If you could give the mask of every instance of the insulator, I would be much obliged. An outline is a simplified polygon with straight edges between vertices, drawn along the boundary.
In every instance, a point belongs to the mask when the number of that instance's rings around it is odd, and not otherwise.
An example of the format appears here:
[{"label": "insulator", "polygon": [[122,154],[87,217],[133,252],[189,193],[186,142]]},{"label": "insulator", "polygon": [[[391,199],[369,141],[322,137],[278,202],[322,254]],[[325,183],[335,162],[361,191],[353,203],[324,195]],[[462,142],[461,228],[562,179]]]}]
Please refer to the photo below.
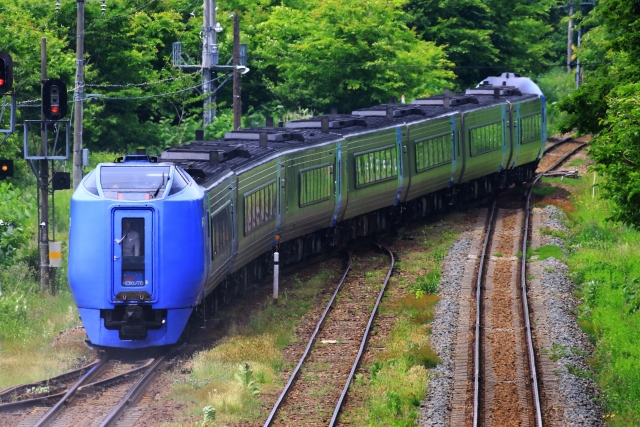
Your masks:
[{"label": "insulator", "polygon": [[60,0],[56,0],[56,6],[55,11],[56,9],[56,14],[60,12]]},{"label": "insulator", "polygon": [[103,15],[105,14],[106,10],[106,0],[101,0],[102,4],[101,5],[101,11]]}]

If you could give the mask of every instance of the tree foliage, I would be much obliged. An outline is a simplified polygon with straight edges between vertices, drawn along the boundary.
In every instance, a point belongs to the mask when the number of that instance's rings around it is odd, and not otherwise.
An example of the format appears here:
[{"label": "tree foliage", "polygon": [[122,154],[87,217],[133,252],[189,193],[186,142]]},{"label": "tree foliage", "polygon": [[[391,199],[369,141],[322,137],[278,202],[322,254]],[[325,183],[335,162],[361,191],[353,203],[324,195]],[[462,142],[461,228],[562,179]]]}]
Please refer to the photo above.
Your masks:
[{"label": "tree foliage", "polygon": [[454,74],[442,68],[449,64],[443,51],[432,42],[421,41],[402,21],[404,0],[374,0],[363,3],[357,0],[327,0],[307,3],[303,10],[279,5],[274,7],[269,19],[259,25],[253,40],[258,58],[262,56],[259,66],[277,69],[277,75],[269,82],[278,96],[292,107],[301,105],[323,111],[332,106],[339,107],[345,113],[359,107],[388,101],[389,95],[405,95],[410,98],[429,94],[440,89]]},{"label": "tree foliage", "polygon": [[601,0],[587,20],[582,23],[591,28],[583,38],[583,45],[579,51],[580,56],[586,64],[583,85],[560,105],[569,114],[563,125],[564,130],[576,129],[584,133],[591,132],[595,136],[588,151],[596,162],[595,170],[599,172],[603,179],[600,185],[603,189],[603,195],[614,202],[612,220],[619,221],[636,227],[640,226],[640,186],[639,182],[640,160],[640,87],[637,83],[640,77],[640,20],[640,0]]},{"label": "tree foliage", "polygon": [[458,66],[455,71],[459,78],[457,82],[463,86],[474,84],[491,74],[499,74],[505,71],[514,71],[529,75],[538,74],[548,69],[548,65],[556,60],[557,54],[553,49],[553,40],[549,37],[554,30],[549,14],[551,5],[555,5],[556,1],[544,0],[446,0],[411,0],[406,8],[410,19],[410,25],[414,26],[423,39],[435,42],[438,46],[443,46],[451,61]]},{"label": "tree foliage", "polygon": [[[252,109],[257,116],[276,115],[301,107],[321,113],[335,106],[342,112],[388,100],[390,96],[406,95],[409,99],[430,94],[452,84],[457,74],[465,84],[473,84],[499,69],[450,68],[456,65],[479,67],[498,66],[533,73],[548,60],[549,40],[548,0],[446,0],[325,0],[227,0],[218,2],[217,18],[225,30],[217,35],[221,63],[226,63],[232,52],[232,22],[230,11],[241,15],[241,41],[248,44],[250,72],[243,77],[243,112]],[[180,41],[186,54],[199,64],[201,56],[202,1],[184,0],[108,0],[105,15],[100,10],[101,2],[85,2],[85,93],[96,95],[84,104],[84,144],[92,150],[128,151],[137,146],[145,146],[153,152],[190,139],[194,129],[201,127],[203,97],[200,92],[201,75],[198,71],[186,72],[173,68],[171,60],[172,43]],[[40,38],[47,37],[48,76],[61,78],[71,90],[75,80],[76,14],[77,1],[63,0],[58,14],[54,3],[37,0],[0,0],[0,47],[14,56],[16,84],[20,101],[19,120],[39,118]],[[231,128],[226,113],[221,113],[206,135],[218,135]],[[220,112],[230,106],[232,85],[228,84],[216,94]],[[19,150],[20,135],[13,137],[12,149]],[[218,72],[219,84],[227,75],[223,72]]]}]

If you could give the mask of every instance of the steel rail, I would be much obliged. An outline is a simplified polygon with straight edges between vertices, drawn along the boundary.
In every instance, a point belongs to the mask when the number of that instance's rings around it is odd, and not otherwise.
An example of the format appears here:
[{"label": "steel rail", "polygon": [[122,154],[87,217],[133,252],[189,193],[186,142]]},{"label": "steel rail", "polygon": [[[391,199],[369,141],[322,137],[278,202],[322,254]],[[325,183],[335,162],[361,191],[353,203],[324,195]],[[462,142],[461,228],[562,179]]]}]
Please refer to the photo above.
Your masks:
[{"label": "steel rail", "polygon": [[538,383],[538,377],[535,362],[535,352],[533,344],[528,304],[526,280],[526,259],[530,211],[530,203],[533,188],[545,174],[558,166],[571,155],[586,145],[586,143],[582,143],[569,152],[564,155],[556,162],[544,172],[536,176],[526,196],[524,234],[522,246],[521,267],[520,283],[521,283],[522,302],[523,316],[525,321],[525,325],[527,341],[528,354],[532,384],[534,404],[536,415],[536,423],[537,427],[543,427],[542,411]]},{"label": "steel rail", "polygon": [[[62,392],[45,396],[17,401],[4,404],[0,404],[0,413],[24,409],[40,405],[49,405],[49,402],[56,401],[64,396],[69,390],[67,389]],[[107,386],[111,383],[142,370],[148,367],[153,362],[153,358],[150,361],[141,366],[124,373],[120,374],[98,381],[87,384],[79,387],[77,391],[80,392],[86,391],[97,386]],[[91,366],[95,365],[95,361]]]},{"label": "steel rail", "polygon": [[16,385],[0,391],[0,401],[6,400],[10,396],[17,393],[20,394],[25,393],[27,389],[40,386],[49,386],[56,383],[70,381],[70,377],[80,376],[95,365],[99,361],[97,360],[85,366],[61,374],[47,379],[34,382],[33,383]]},{"label": "steel rail", "polygon": [[375,318],[378,310],[379,305],[384,294],[395,264],[395,259],[393,253],[388,248],[376,243],[379,248],[387,251],[390,257],[390,266],[383,284],[371,313],[365,332],[360,345],[359,351],[353,364],[351,370],[337,404],[330,422],[329,427],[333,427],[335,425],[350,385],[363,353]]},{"label": "steel rail", "polygon": [[76,392],[82,385],[89,381],[101,371],[109,360],[109,357],[105,355],[102,359],[81,378],[76,382],[72,388],[68,390],[66,394],[33,426],[36,427],[41,427],[52,421],[65,404]]},{"label": "steel rail", "polygon": [[348,251],[348,264],[342,276],[320,318],[316,326],[312,335],[309,340],[304,352],[279,397],[264,424],[264,427],[269,427],[273,421],[277,412],[290,389],[302,365],[306,359],[324,321],[339,291],[345,280],[347,275],[351,268],[352,260],[351,253]]},{"label": "steel rail", "polygon": [[106,427],[114,424],[122,414],[127,407],[135,403],[140,394],[145,388],[149,382],[157,372],[157,370],[167,359],[172,352],[168,352],[155,360],[147,370],[143,376],[139,378],[126,395],[105,419],[100,425],[100,427]]},{"label": "steel rail", "polygon": [[521,273],[520,277],[522,298],[522,307],[525,324],[530,372],[532,384],[534,404],[536,415],[536,423],[537,427],[542,427],[543,425],[539,388],[538,387],[538,379],[535,361],[535,353],[533,344],[529,310],[528,305],[526,275],[526,260],[528,237],[530,210],[530,201],[533,187],[539,179],[541,175],[539,175],[534,181],[530,189],[527,194],[525,212],[524,234],[522,244],[521,267]]},{"label": "steel rail", "polygon": [[544,173],[548,172],[554,169],[567,159],[570,156],[576,152],[580,149],[587,145],[587,143],[579,143],[581,144],[577,146],[572,150],[565,154],[561,157],[554,163],[548,168],[544,171]]},{"label": "steel rail", "polygon": [[564,145],[565,143],[570,142],[574,140],[573,136],[562,139],[556,142],[551,145],[547,146],[543,149],[543,153],[545,154],[549,152],[553,151],[560,146]]},{"label": "steel rail", "polygon": [[480,344],[481,322],[481,296],[482,282],[484,278],[484,269],[486,254],[490,239],[493,226],[493,221],[497,202],[494,198],[488,217],[488,222],[479,265],[476,286],[476,310],[475,331],[474,335],[475,339],[474,354],[474,387],[473,410],[473,426],[477,427],[479,422],[479,394],[480,372]]}]

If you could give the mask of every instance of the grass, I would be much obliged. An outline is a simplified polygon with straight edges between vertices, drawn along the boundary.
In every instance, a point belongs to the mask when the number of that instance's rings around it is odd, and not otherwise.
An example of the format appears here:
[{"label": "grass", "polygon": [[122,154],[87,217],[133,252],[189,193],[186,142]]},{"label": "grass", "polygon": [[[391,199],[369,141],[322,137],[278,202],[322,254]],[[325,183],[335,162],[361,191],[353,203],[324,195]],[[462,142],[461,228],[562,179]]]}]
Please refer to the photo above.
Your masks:
[{"label": "grass", "polygon": [[[285,278],[291,284],[280,296],[278,305],[273,305],[269,298],[265,299],[261,308],[253,311],[246,323],[232,327],[230,333],[224,342],[212,349],[198,353],[193,358],[191,376],[186,380],[178,380],[173,384],[172,393],[177,399],[191,403],[188,412],[199,417],[203,408],[209,406],[215,409],[217,422],[226,423],[254,422],[258,419],[266,418],[265,410],[260,404],[259,397],[261,393],[279,389],[280,383],[274,383],[284,366],[283,349],[295,340],[295,330],[300,321],[313,306],[317,295],[326,283],[335,280],[327,269],[306,280],[295,277]],[[233,304],[220,316],[224,317],[237,315],[237,305]]]},{"label": "grass", "polygon": [[[640,284],[640,253],[637,249],[640,244],[640,231],[606,221],[609,211],[609,202],[598,198],[592,198],[590,183],[585,180],[572,194],[574,210],[570,215],[570,229],[568,240],[570,251],[568,262],[574,281],[578,284],[577,294],[583,302],[579,309],[578,324],[589,336],[595,346],[595,353],[591,359],[595,379],[603,392],[607,423],[611,426],[631,426],[640,425],[640,347]],[[578,376],[584,376],[589,373],[573,372]]]},{"label": "grass", "polygon": [[354,405],[340,415],[342,420],[353,425],[388,426],[413,426],[417,417],[419,405],[426,395],[425,385],[429,376],[429,370],[439,363],[439,359],[426,338],[430,333],[430,323],[433,319],[433,310],[438,300],[439,283],[442,272],[441,265],[456,235],[450,224],[462,222],[461,214],[453,214],[448,217],[449,223],[442,223],[412,226],[400,233],[404,235],[414,235],[413,243],[400,253],[400,258],[396,264],[396,273],[392,276],[389,290],[382,303],[379,318],[394,318],[391,329],[387,336],[378,338],[375,334],[369,345],[375,347],[384,347],[383,351],[377,352],[368,364],[361,368],[364,372],[358,374],[350,392],[364,400],[362,404]]},{"label": "grass", "polygon": [[[68,284],[66,262],[61,268],[55,269],[57,293],[56,297],[41,294],[36,272],[39,264],[39,258],[35,233],[37,216],[35,212],[35,188],[26,187],[14,190],[21,198],[11,203],[20,209],[9,213],[11,221],[21,221],[15,225],[25,231],[27,238],[13,253],[0,264],[0,373],[0,389],[20,383],[44,379],[75,367],[94,356],[83,343],[85,337],[81,330],[58,337],[60,332],[81,324]],[[66,260],[71,190],[56,192],[55,217],[56,241],[63,242],[63,256]],[[8,191],[0,194],[0,205],[12,197]],[[20,212],[25,212],[25,216],[18,220]]]},{"label": "grass", "polygon": [[551,177],[544,177],[541,179],[541,183],[559,187],[567,187],[571,188],[584,187],[585,183],[589,182],[589,179],[582,176],[578,178],[571,178]]},{"label": "grass", "polygon": [[85,337],[81,330],[60,336],[58,332],[80,325],[78,313],[68,288],[54,297],[46,295],[42,296],[33,290],[40,288],[28,266],[21,264],[6,267],[4,271],[0,271],[0,283],[6,284],[0,299],[0,374],[0,390],[19,383],[30,382],[46,378],[76,367],[92,360],[93,354],[84,344]]},{"label": "grass", "polygon": [[433,318],[433,308],[438,299],[435,295],[425,295],[418,298],[413,294],[406,294],[405,296],[386,301],[380,314],[393,315],[396,319],[392,329],[385,343],[385,349],[366,367],[368,375],[360,374],[352,388],[354,395],[365,395],[365,404],[341,415],[342,419],[357,425],[362,423],[357,421],[366,419],[370,425],[383,426],[398,426],[413,425],[416,418],[419,405],[426,393],[425,384],[428,379],[428,370],[439,363],[438,357],[425,340],[429,330],[429,323]]},{"label": "grass", "polygon": [[575,167],[584,165],[586,162],[586,160],[581,158],[575,158],[565,164],[566,167]]},{"label": "grass", "polygon": [[546,245],[538,248],[534,250],[529,250],[528,253],[529,258],[533,256],[538,256],[537,260],[540,261],[552,257],[560,260],[564,259],[564,255],[561,248],[557,246],[553,245]]}]

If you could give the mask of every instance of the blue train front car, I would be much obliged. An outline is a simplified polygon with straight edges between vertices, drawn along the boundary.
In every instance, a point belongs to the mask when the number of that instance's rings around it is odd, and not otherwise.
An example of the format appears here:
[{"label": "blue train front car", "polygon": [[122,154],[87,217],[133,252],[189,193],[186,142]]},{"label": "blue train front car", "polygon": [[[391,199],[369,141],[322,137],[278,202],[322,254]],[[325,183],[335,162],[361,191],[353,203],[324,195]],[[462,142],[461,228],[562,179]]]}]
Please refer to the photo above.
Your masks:
[{"label": "blue train front car", "polygon": [[91,344],[106,347],[140,348],[173,344],[178,341],[194,308],[202,300],[207,272],[206,255],[206,221],[203,191],[186,172],[172,164],[154,163],[145,155],[126,156],[123,162],[101,164],[85,178],[73,194],[71,205],[71,222],[69,242],[69,280],[74,297]]}]

